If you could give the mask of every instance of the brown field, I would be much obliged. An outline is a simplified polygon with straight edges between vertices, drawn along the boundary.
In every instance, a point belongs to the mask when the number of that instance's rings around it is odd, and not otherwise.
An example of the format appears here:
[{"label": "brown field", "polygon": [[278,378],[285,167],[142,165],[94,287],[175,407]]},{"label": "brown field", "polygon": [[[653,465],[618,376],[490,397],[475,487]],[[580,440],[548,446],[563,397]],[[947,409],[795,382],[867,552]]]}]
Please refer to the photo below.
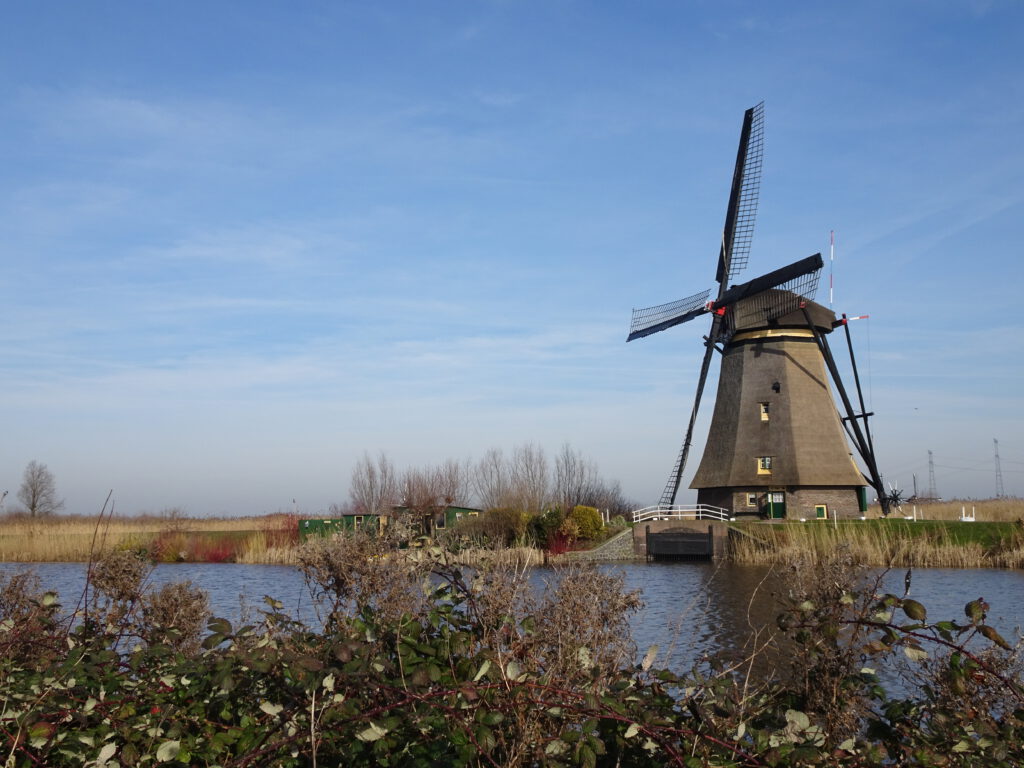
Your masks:
[{"label": "brown field", "polygon": [[0,517],[0,562],[86,562],[93,555],[113,549],[134,549],[147,552],[154,560],[165,561],[272,563],[293,563],[293,552],[297,539],[297,519],[292,515],[276,514],[256,517],[218,518],[190,518],[178,515],[125,517],[116,515],[99,517],[55,516],[34,519],[18,515]]},{"label": "brown field", "polygon": [[[980,500],[952,500],[936,502],[914,503],[904,502],[902,512],[904,516],[912,516],[916,507],[918,519],[939,520],[959,520],[962,508],[969,515],[974,508],[977,521],[994,522],[1014,522],[1024,519],[1024,498],[1012,497]],[[881,517],[879,506],[875,505],[869,508],[868,516],[874,518]],[[900,512],[893,512],[897,516]]]}]

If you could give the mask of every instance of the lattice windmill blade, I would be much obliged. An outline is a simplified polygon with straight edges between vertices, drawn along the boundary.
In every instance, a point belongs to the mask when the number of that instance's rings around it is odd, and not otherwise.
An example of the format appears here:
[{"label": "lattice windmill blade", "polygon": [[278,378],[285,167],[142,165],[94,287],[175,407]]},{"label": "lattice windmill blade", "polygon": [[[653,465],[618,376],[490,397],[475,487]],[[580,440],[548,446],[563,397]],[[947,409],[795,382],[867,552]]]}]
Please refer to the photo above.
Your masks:
[{"label": "lattice windmill blade", "polygon": [[634,309],[629,333],[626,342],[653,334],[682,323],[686,322],[707,312],[710,289],[683,299],[642,309]]},{"label": "lattice windmill blade", "polygon": [[753,235],[758,203],[763,155],[764,121],[764,101],[745,111],[720,250],[716,279],[720,286],[719,296],[725,291],[729,282],[747,266]]}]

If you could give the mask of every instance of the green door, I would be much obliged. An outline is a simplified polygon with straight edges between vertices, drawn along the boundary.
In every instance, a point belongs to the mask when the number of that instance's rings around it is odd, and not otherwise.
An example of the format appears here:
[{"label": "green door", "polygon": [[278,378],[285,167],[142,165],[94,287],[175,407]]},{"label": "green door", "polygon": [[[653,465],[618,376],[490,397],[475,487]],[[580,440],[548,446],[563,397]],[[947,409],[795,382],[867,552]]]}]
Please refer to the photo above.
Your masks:
[{"label": "green door", "polygon": [[784,519],[786,514],[785,497],[784,492],[768,492],[768,510],[770,519]]}]

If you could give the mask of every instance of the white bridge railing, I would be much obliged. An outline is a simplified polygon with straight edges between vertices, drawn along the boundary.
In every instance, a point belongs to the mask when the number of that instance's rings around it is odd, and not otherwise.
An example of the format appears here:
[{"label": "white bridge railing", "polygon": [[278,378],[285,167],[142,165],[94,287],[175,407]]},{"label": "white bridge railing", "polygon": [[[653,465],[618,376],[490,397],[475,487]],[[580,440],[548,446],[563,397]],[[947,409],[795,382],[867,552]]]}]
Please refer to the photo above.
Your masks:
[{"label": "white bridge railing", "polygon": [[659,504],[632,511],[632,521],[636,523],[653,520],[666,520],[679,519],[698,520],[705,519],[721,521],[730,521],[730,512],[726,509],[704,504],[690,505],[663,505]]}]

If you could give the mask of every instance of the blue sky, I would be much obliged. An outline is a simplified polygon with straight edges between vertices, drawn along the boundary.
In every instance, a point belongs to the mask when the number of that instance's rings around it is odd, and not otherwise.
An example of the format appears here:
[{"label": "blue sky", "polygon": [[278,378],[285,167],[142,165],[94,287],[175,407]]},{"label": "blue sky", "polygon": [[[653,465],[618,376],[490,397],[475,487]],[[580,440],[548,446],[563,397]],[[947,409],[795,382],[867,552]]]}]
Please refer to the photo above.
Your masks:
[{"label": "blue sky", "polygon": [[[126,514],[178,506],[197,516],[299,509],[314,514],[345,498],[352,464],[365,451],[386,451],[399,466],[478,457],[487,449],[534,441],[552,453],[569,441],[640,502],[657,501],[685,429],[706,327],[698,322],[625,345],[630,308],[669,301],[711,286],[742,111],[766,101],[766,155],[750,277],[828,247],[829,229],[837,231],[835,310],[871,317],[854,328],[884,476],[906,488],[927,484],[927,450],[935,453],[937,491],[946,496],[990,497],[995,491],[992,440],[998,437],[1006,492],[1024,495],[1020,225],[1024,215],[1024,5],[1011,1],[832,3],[689,2],[565,2],[132,3],[4,3],[0,39],[0,298],[0,487],[14,492],[30,459],[49,464],[70,512],[94,513],[112,488],[117,510]],[[697,432],[703,445],[710,406]]]}]

